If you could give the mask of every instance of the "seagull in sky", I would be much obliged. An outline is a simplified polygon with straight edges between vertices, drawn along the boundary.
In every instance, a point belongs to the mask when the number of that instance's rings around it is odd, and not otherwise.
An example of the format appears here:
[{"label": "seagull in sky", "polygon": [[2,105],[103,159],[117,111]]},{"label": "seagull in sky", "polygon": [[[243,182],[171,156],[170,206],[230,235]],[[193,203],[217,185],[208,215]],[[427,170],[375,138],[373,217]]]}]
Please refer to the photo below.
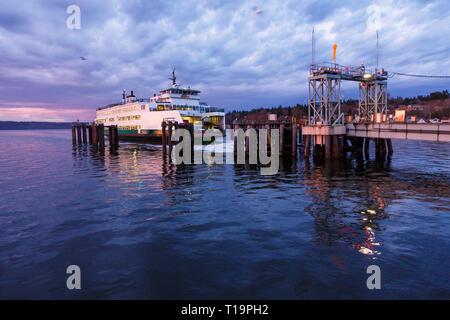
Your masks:
[{"label": "seagull in sky", "polygon": [[253,11],[254,11],[256,15],[258,15],[262,16],[263,12],[263,11],[259,9],[259,8],[255,6],[254,8],[253,6]]}]

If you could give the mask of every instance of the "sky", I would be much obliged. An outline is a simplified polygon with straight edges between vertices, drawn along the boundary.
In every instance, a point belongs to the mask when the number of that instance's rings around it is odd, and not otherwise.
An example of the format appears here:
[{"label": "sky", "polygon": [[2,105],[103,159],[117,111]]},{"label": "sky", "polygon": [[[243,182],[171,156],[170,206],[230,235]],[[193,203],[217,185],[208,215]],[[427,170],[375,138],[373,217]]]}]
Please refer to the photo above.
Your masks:
[{"label": "sky", "polygon": [[[311,33],[314,26],[316,46],[316,62],[332,61],[333,44],[337,44],[336,62],[343,65],[374,67],[376,59],[376,30],[379,29],[379,65],[388,71],[434,75],[450,75],[450,4],[448,0],[426,1],[396,1],[392,0],[366,1],[307,1],[185,0],[181,1],[153,0],[101,0],[77,1],[73,0],[23,1],[1,0],[0,13],[0,120],[35,121],[92,121],[97,107],[120,101],[122,90],[133,90],[136,96],[146,98],[170,86],[169,78],[172,67],[176,67],[178,81],[182,87],[188,86],[202,91],[201,99],[213,106],[223,107],[226,111],[307,103],[307,82],[311,60]],[[387,83],[390,96],[414,96],[449,88],[450,79],[414,78],[395,76]],[[345,83],[342,92],[344,99],[357,97],[357,84]],[[71,4],[80,8],[80,19],[74,20],[73,11],[66,12]],[[70,26],[80,21],[79,28],[68,28],[68,19]]]}]

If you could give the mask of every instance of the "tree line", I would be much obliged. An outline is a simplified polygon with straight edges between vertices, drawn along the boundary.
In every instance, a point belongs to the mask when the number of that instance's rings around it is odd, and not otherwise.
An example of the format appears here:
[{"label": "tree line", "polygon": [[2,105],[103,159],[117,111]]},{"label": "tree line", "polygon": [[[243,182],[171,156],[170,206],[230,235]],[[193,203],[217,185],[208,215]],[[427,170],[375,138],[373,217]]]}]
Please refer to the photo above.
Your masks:
[{"label": "tree line", "polygon": [[[391,112],[399,107],[414,104],[418,104],[424,107],[423,111],[417,110],[411,111],[410,115],[421,116],[421,117],[445,119],[450,117],[450,102],[448,90],[443,90],[442,92],[438,91],[432,92],[428,95],[424,96],[420,95],[416,97],[405,97],[407,98],[397,97],[393,98],[388,95],[388,107]],[[269,114],[275,114],[279,117],[295,117],[299,119],[308,115],[308,105],[296,104],[296,105],[283,107],[282,105],[270,108],[255,108],[251,110],[234,110],[226,113],[226,124],[232,124],[234,120],[240,120],[244,119],[253,120],[266,120]],[[354,99],[348,99],[341,102],[341,108],[344,113],[348,115],[353,115],[357,114],[358,108],[358,100]]]}]

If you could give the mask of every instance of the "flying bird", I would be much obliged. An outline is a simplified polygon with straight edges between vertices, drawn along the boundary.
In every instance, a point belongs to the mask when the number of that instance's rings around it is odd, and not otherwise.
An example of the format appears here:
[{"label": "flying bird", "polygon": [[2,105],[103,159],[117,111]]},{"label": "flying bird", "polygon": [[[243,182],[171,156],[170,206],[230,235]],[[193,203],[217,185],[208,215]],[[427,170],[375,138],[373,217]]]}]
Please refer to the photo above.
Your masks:
[{"label": "flying bird", "polygon": [[253,10],[256,15],[262,16],[263,12],[263,11],[259,9],[259,8],[255,6],[254,8],[253,6]]},{"label": "flying bird", "polygon": [[87,58],[80,56],[80,58],[82,61],[89,60]]}]

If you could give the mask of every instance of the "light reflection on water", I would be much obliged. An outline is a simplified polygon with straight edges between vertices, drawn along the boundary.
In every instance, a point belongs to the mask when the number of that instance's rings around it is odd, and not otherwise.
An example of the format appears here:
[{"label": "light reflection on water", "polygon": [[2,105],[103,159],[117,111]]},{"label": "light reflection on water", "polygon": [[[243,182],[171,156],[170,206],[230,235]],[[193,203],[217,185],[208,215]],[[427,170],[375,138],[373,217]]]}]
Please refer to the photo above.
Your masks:
[{"label": "light reflection on water", "polygon": [[[117,153],[93,151],[89,146],[72,146],[69,132],[64,130],[0,132],[0,188],[3,200],[0,204],[0,221],[2,228],[0,240],[0,297],[115,298],[443,298],[450,298],[448,247],[450,231],[449,144],[394,141],[394,155],[390,162],[358,161],[348,156],[346,160],[315,164],[311,161],[285,159],[280,164],[280,174],[262,177],[256,165],[197,165],[175,166],[162,158],[160,146],[122,144]],[[65,289],[65,268],[70,264],[79,264],[83,272],[83,291],[73,292]],[[372,264],[380,265],[382,273],[382,291],[371,291],[366,288],[366,267]]]}]

